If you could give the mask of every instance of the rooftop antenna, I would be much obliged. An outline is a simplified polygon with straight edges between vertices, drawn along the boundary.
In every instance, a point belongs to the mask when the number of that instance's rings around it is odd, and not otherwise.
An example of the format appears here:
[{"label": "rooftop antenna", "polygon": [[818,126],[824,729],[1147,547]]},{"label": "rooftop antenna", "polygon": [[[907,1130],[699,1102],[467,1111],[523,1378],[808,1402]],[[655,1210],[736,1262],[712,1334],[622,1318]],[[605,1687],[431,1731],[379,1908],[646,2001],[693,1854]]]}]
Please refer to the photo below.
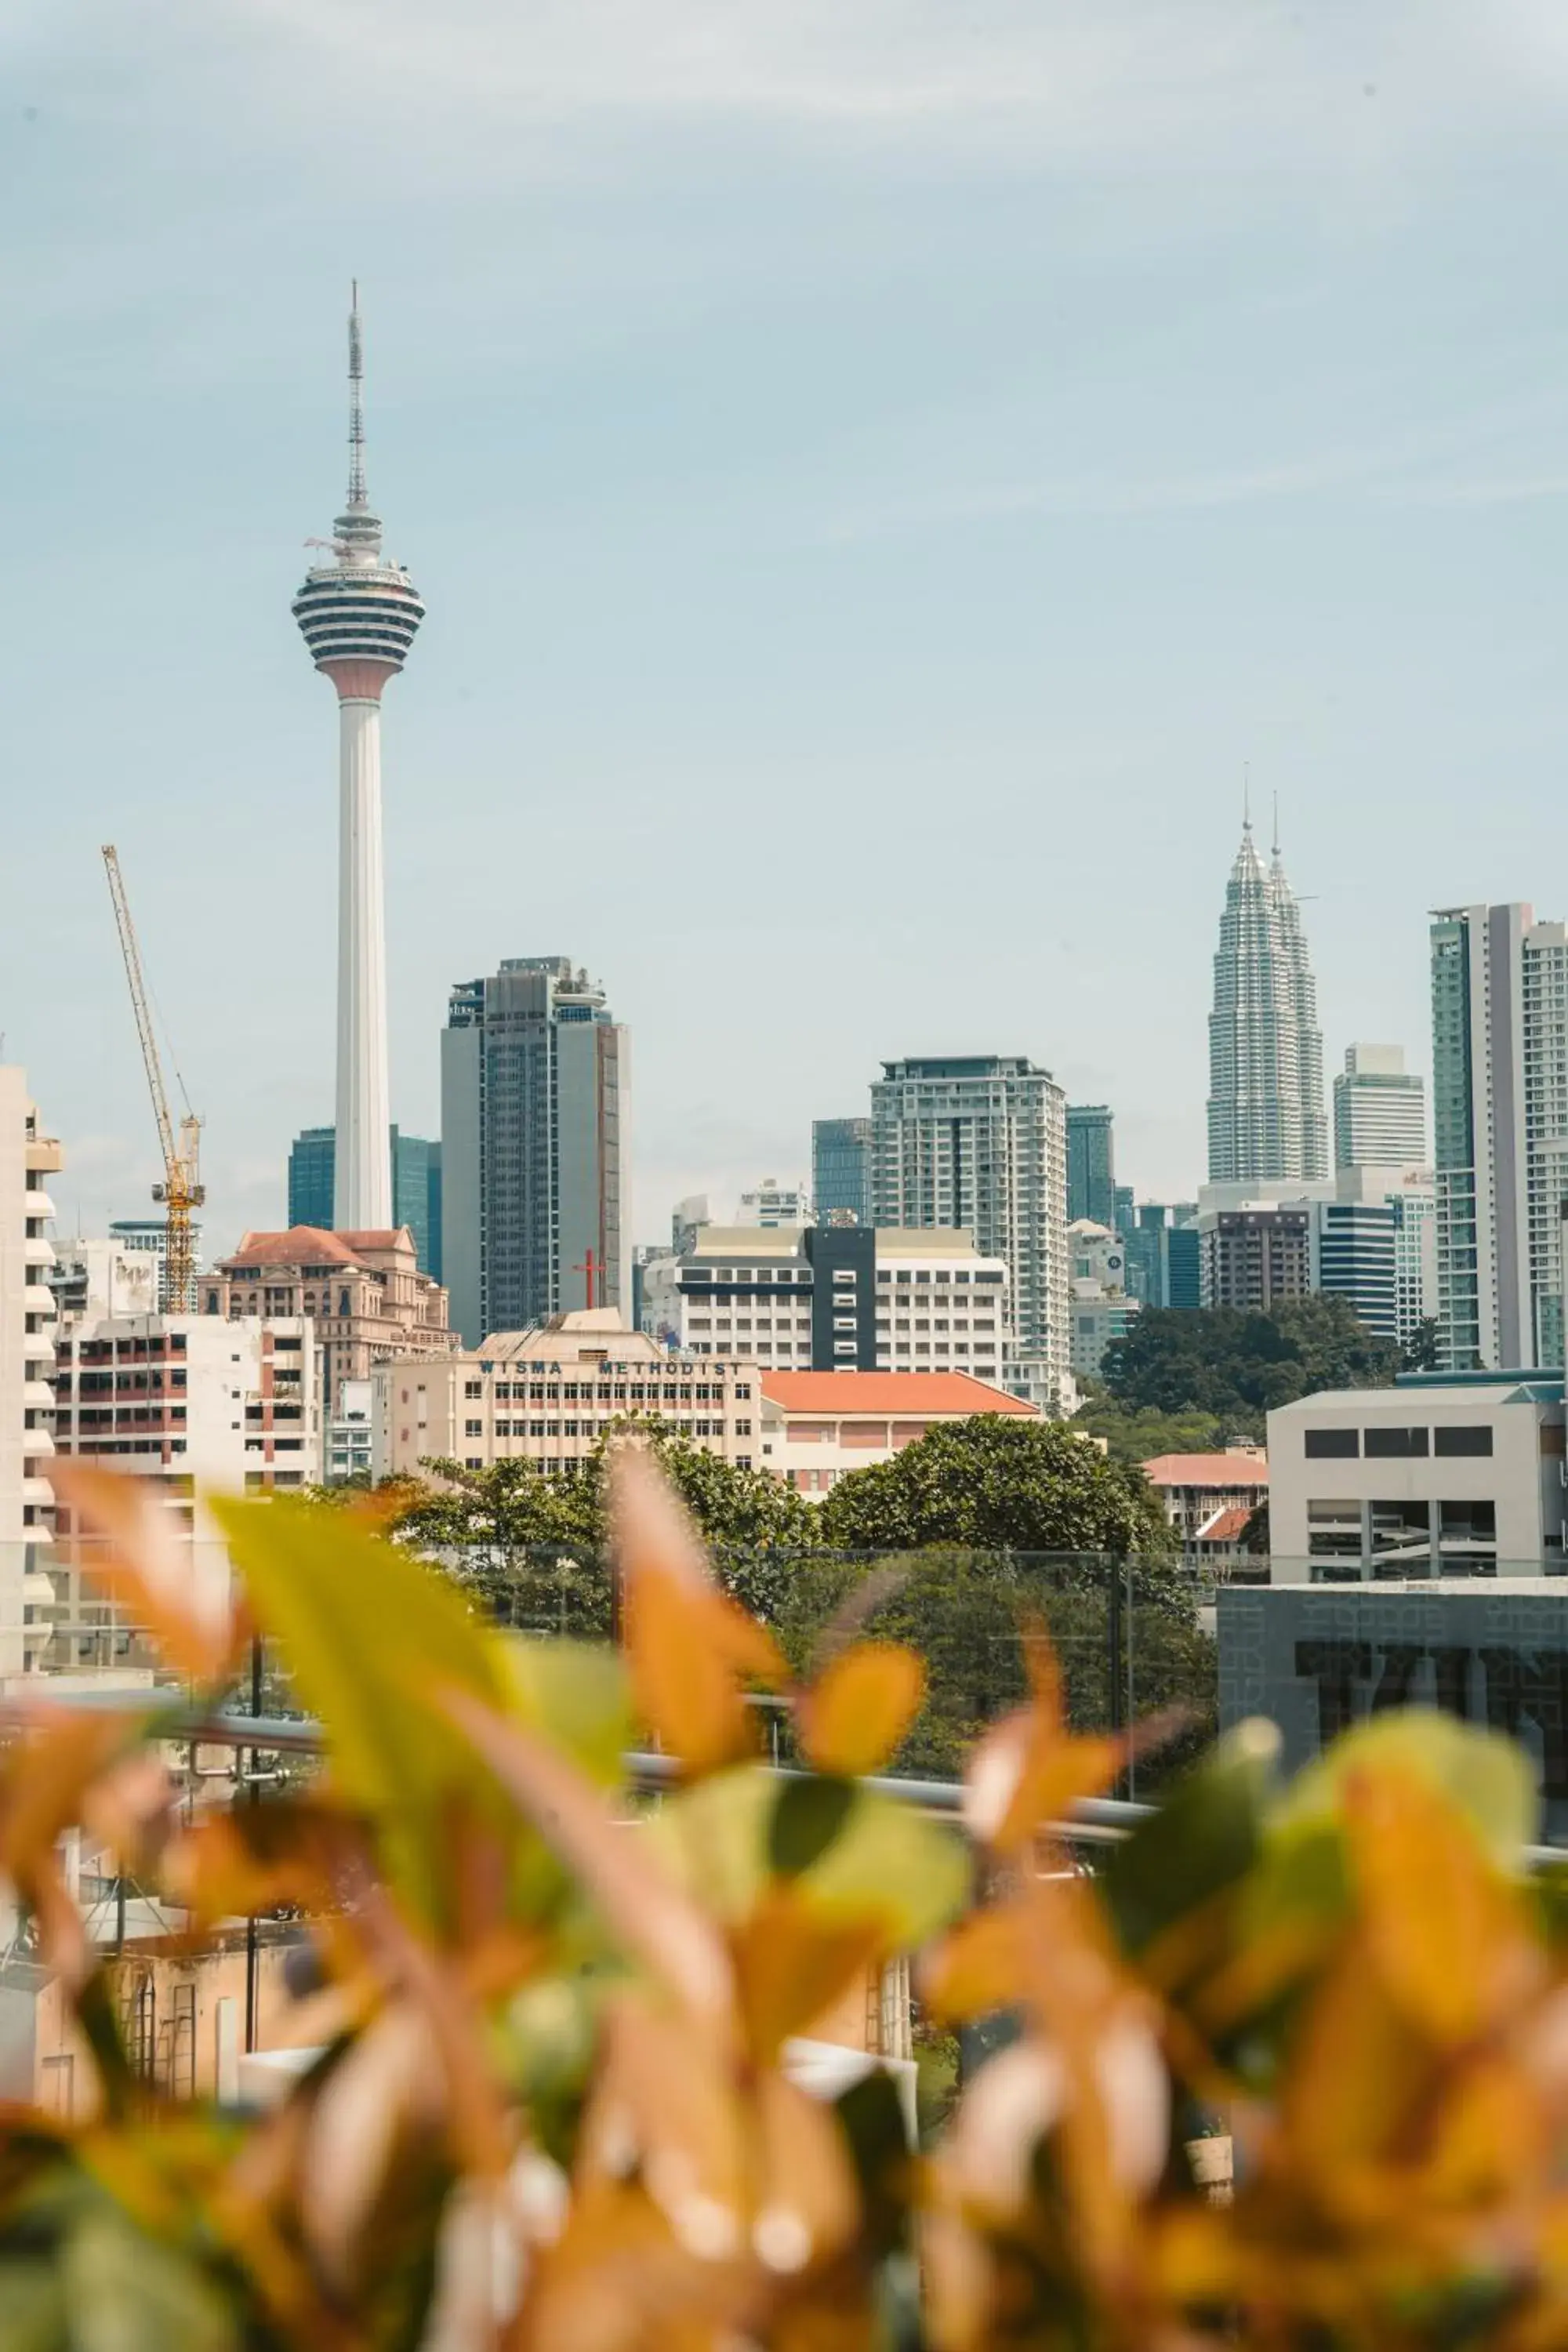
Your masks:
[{"label": "rooftop antenna", "polygon": [[349,319],[350,457],[348,509],[363,510],[367,504],[364,466],[363,362],[363,336],[357,300],[357,278],[352,280],[351,310]]},{"label": "rooftop antenna", "polygon": [[1279,814],[1279,790],[1275,790],[1272,796],[1273,813],[1273,829],[1272,854],[1275,858],[1279,858],[1280,853]]},{"label": "rooftop antenna", "polygon": [[1244,761],[1244,831],[1251,831],[1250,809],[1250,790],[1249,765]]}]

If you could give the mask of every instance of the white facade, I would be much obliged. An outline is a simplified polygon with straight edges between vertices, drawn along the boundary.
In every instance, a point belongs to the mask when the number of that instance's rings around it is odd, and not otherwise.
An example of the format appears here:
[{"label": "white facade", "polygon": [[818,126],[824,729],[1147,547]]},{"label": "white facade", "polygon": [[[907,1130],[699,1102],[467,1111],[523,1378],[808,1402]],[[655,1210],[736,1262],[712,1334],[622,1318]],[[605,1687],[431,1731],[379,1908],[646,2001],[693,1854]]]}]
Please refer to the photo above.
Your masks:
[{"label": "white facade", "polygon": [[372,1424],[374,1406],[374,1383],[368,1379],[349,1379],[340,1383],[333,1416],[328,1424],[324,1455],[324,1483],[330,1486],[371,1478],[373,1472]]},{"label": "white facade", "polygon": [[735,1220],[737,1225],[773,1229],[799,1229],[814,1222],[808,1191],[803,1181],[782,1185],[773,1177],[765,1177],[755,1190],[742,1194]]},{"label": "white facade", "polygon": [[125,1252],[149,1255],[157,1261],[155,1293],[144,1309],[140,1303],[112,1311],[195,1310],[197,1273],[202,1262],[202,1226],[199,1221],[193,1221],[190,1231],[193,1268],[189,1296],[183,1301],[170,1301],[166,1291],[167,1223],[164,1217],[111,1220],[108,1238]]},{"label": "white facade", "polygon": [[889,1460],[935,1428],[983,1414],[1033,1420],[1038,1409],[1004,1391],[964,1375],[921,1373],[896,1376],[852,1371],[764,1372],[761,1375],[760,1465],[808,1496],[818,1498],[848,1474]]},{"label": "white facade", "polygon": [[1488,1577],[1563,1571],[1564,1416],[1559,1381],[1492,1382],[1484,1377],[1409,1378],[1392,1389],[1321,1392],[1268,1414],[1271,1574],[1277,1582],[1370,1578]]},{"label": "white facade", "polygon": [[1016,1348],[1008,1385],[1046,1411],[1064,1410],[1074,1394],[1069,1366],[1069,1280],[1066,1228],[1066,1096],[1048,1073],[1021,1057],[979,1055],[903,1059],[883,1063],[883,1076],[872,1086],[871,1197],[878,1228],[951,1228],[971,1233],[978,1251],[1006,1266]]},{"label": "white facade", "polygon": [[1108,1347],[1124,1335],[1141,1303],[1128,1294],[1126,1246],[1120,1236],[1110,1229],[1090,1219],[1079,1219],[1067,1227],[1071,1265],[1071,1369],[1076,1378],[1098,1376]]},{"label": "white facade", "polygon": [[[189,1543],[196,1578],[226,1590],[227,1557],[224,1540],[203,1503],[205,1495],[270,1492],[320,1484],[322,1469],[320,1376],[313,1323],[304,1317],[137,1315],[86,1322],[58,1342],[54,1394],[57,1449],[121,1474],[155,1481],[178,1529]],[[124,1654],[113,1611],[97,1601],[81,1573],[88,1545],[62,1510],[54,1560],[57,1613],[51,1664],[84,1666],[110,1664]]]},{"label": "white facade", "polygon": [[1560,1204],[1568,1192],[1568,926],[1535,921],[1529,905],[1510,903],[1441,910],[1432,926],[1434,1089],[1439,1315],[1444,1362],[1453,1369],[1562,1368],[1564,1343]]},{"label": "white facade", "polygon": [[429,1460],[454,1460],[471,1471],[516,1458],[535,1461],[548,1475],[574,1475],[616,1423],[632,1416],[657,1416],[698,1445],[742,1466],[752,1466],[757,1451],[758,1367],[748,1360],[670,1356],[642,1333],[629,1329],[614,1308],[570,1311],[528,1331],[491,1335],[479,1349],[452,1359],[405,1357],[372,1368],[372,1471],[374,1479],[417,1472]]},{"label": "white facade", "polygon": [[1313,980],[1299,909],[1276,845],[1270,867],[1264,869],[1248,823],[1230,874],[1214,967],[1214,997],[1209,1026],[1208,1174],[1212,1184],[1320,1179],[1329,1172],[1321,1048]]},{"label": "white facade", "polygon": [[[876,1370],[903,1371],[964,1370],[988,1381],[1005,1381],[1012,1362],[1006,1265],[999,1258],[982,1256],[965,1232],[875,1230],[874,1320]],[[739,1352],[763,1366],[805,1370],[813,1366],[816,1276],[798,1230],[711,1226],[700,1230],[692,1252],[678,1262],[674,1297],[677,1345],[697,1355]],[[854,1341],[833,1339],[827,1344],[855,1360]]]},{"label": "white facade", "polygon": [[1336,1170],[1368,1165],[1385,1167],[1425,1164],[1428,1158],[1424,1082],[1418,1076],[1405,1071],[1404,1050],[1401,1046],[1360,1043],[1346,1048],[1344,1067],[1333,1081],[1334,1155]]},{"label": "white facade", "polygon": [[56,1243],[56,1263],[49,1278],[63,1331],[73,1329],[80,1321],[111,1316],[154,1313],[159,1308],[164,1255],[139,1246],[128,1246],[116,1238],[80,1237]]},{"label": "white facade", "polygon": [[35,1664],[41,1637],[28,1633],[37,1608],[53,1596],[40,1559],[52,1534],[53,1493],[47,1475],[53,1452],[55,1303],[47,1283],[55,1255],[44,1230],[56,1213],[44,1180],[63,1165],[59,1144],[43,1132],[21,1068],[0,1066],[0,1675],[14,1675]]},{"label": "white facade", "polygon": [[392,1225],[391,1173],[385,1142],[390,1129],[383,859],[380,701],[386,680],[401,669],[425,611],[405,569],[382,558],[382,524],[369,509],[363,468],[363,354],[357,298],[350,319],[351,465],[347,506],[334,524],[331,562],[312,567],[291,608],[317,667],[332,681],[340,702],[340,805],[337,1062],[333,1223],[338,1231],[384,1231]]}]

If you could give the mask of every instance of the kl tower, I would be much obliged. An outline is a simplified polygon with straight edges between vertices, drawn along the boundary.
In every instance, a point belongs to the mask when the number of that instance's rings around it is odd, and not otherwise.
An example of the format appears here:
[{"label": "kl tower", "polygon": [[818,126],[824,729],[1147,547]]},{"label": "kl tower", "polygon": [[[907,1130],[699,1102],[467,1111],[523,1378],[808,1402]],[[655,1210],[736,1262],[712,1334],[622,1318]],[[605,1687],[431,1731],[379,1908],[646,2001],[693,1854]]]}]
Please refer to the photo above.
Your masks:
[{"label": "kl tower", "polygon": [[382,524],[370,509],[365,487],[363,341],[355,283],[349,321],[350,464],[346,509],[335,520],[332,541],[310,543],[330,549],[331,559],[311,568],[291,607],[315,665],[336,687],[340,715],[340,827],[334,1227],[340,1231],[386,1231],[393,1223],[392,1204],[379,700],[386,681],[401,669],[426,610],[405,570],[382,556]]}]

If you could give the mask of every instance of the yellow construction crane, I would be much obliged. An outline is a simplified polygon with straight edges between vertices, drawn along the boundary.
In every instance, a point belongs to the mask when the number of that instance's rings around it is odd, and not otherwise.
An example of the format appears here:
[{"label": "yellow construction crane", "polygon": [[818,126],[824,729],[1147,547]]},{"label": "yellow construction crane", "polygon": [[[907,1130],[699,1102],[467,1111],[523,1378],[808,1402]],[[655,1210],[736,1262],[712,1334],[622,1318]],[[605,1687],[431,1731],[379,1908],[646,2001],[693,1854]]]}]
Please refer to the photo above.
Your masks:
[{"label": "yellow construction crane", "polygon": [[115,847],[105,844],[102,851],[164,1166],[164,1181],[153,1187],[153,1199],[167,1210],[163,1304],[166,1311],[188,1311],[195,1271],[191,1211],[204,1204],[205,1194],[199,1179],[200,1119],[187,1107],[175,1139],[142,972],[140,950],[129,908]]}]

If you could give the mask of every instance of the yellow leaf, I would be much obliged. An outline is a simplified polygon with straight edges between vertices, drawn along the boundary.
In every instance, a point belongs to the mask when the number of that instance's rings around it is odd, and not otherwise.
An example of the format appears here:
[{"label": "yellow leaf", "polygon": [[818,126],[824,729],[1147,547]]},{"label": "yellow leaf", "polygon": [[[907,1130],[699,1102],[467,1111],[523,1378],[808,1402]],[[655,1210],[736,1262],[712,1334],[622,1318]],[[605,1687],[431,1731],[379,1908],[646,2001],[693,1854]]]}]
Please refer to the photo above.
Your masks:
[{"label": "yellow leaf", "polygon": [[835,1656],[797,1704],[797,1722],[805,1752],[820,1770],[853,1777],[873,1772],[897,1749],[922,1704],[925,1684],[924,1664],[911,1649],[891,1643],[866,1643]]},{"label": "yellow leaf", "polygon": [[740,2003],[746,2023],[748,2049],[756,2063],[773,2063],[784,2041],[819,2021],[847,1990],[885,1955],[888,1936],[879,1916],[842,1919],[827,1916],[801,1896],[796,1885],[766,1893],[732,1938]]},{"label": "yellow leaf", "polygon": [[243,1632],[232,1609],[226,1578],[201,1569],[192,1547],[178,1540],[176,1517],[161,1497],[155,1481],[116,1475],[84,1462],[61,1457],[50,1463],[50,1482],[58,1499],[74,1513],[79,1531],[93,1538],[82,1549],[83,1572],[133,1622],[148,1626],[171,1665],[199,1683],[219,1682],[232,1671],[243,1644]]}]

